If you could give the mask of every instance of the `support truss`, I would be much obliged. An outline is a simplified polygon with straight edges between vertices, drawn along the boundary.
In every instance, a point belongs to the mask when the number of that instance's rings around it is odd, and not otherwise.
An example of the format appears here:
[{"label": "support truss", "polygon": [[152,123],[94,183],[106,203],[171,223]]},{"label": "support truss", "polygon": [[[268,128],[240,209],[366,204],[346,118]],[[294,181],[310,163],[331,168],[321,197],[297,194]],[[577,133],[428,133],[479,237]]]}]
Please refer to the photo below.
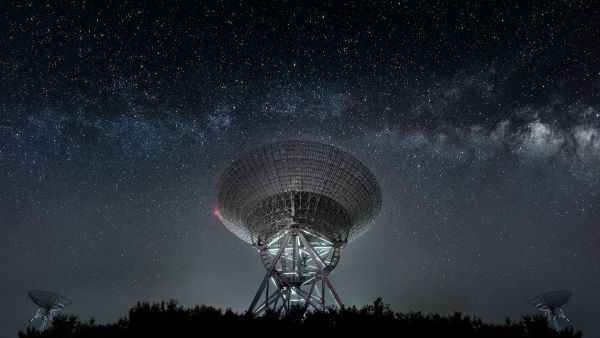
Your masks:
[{"label": "support truss", "polygon": [[[305,310],[309,307],[318,310],[326,309],[326,293],[329,292],[334,304],[339,307],[343,305],[328,276],[338,263],[344,242],[333,242],[314,232],[301,228],[297,224],[293,224],[288,228],[281,231],[259,247],[260,258],[268,270],[250,306],[249,311],[255,314],[259,314],[269,309],[273,309],[282,315],[287,314],[293,306],[302,306]],[[265,300],[259,302],[263,295]],[[270,287],[275,289],[270,293]]]},{"label": "support truss", "polygon": [[560,307],[554,308],[550,308],[546,306],[538,306],[537,308],[543,312],[549,324],[553,326],[555,330],[559,331],[561,328],[559,323],[559,319],[564,319],[568,322],[572,321],[571,320],[570,318],[566,316],[562,308]]},{"label": "support truss", "polygon": [[53,320],[55,315],[61,308],[52,308],[48,309],[41,307],[39,308],[38,308],[34,315],[30,320],[30,322],[32,322],[36,319],[38,318],[42,318],[39,328],[40,331],[44,331],[47,326],[52,323]]}]

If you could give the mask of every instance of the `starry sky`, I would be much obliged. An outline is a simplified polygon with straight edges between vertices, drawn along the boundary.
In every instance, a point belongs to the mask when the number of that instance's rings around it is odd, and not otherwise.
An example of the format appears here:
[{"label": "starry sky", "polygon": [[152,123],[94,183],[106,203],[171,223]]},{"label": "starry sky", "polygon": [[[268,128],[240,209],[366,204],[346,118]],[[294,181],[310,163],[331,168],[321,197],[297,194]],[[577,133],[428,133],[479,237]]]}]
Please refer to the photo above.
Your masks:
[{"label": "starry sky", "polygon": [[36,310],[27,295],[28,288],[60,291],[75,301],[67,311],[102,322],[113,322],[137,302],[177,298],[182,305],[206,304],[245,311],[265,271],[254,248],[232,235],[212,214],[217,178],[230,162],[252,148],[276,140],[307,139],[334,145],[355,155],[373,171],[383,188],[383,206],[370,231],[347,247],[331,278],[345,304],[365,305],[380,296],[395,310],[448,313],[457,310],[496,323],[534,311],[525,301],[539,292],[567,288],[575,292],[564,310],[586,337],[600,336],[596,313],[600,287],[600,7],[591,1],[485,2],[406,1],[362,3],[286,1],[17,1],[0,3],[0,294],[4,304],[0,313],[0,336],[14,337]]}]

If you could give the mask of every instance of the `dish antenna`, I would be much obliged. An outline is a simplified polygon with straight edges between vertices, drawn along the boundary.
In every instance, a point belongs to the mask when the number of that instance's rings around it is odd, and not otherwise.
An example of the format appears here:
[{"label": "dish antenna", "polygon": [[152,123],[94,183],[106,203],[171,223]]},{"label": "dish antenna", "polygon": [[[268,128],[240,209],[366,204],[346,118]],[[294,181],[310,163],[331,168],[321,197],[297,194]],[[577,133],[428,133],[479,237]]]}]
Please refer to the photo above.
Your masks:
[{"label": "dish antenna", "polygon": [[[257,314],[270,308],[287,313],[294,304],[324,310],[327,289],[336,305],[341,308],[342,304],[328,276],[339,262],[342,250],[349,243],[368,230],[371,222],[381,207],[381,191],[377,181],[369,169],[353,156],[332,146],[310,141],[284,141],[266,145],[252,151],[231,164],[223,173],[217,185],[217,196],[214,214],[231,232],[257,249],[261,260],[267,271],[251,304],[248,311]],[[264,293],[264,301],[259,302]]]},{"label": "dish antenna", "polygon": [[72,303],[72,301],[66,297],[55,292],[39,290],[30,290],[28,293],[33,302],[39,307],[34,315],[30,320],[31,323],[37,318],[42,318],[42,322],[40,326],[40,331],[42,331],[46,328],[46,324],[52,322],[55,314],[66,306]]},{"label": "dish antenna", "polygon": [[557,331],[561,329],[558,320],[562,318],[569,322],[572,320],[564,314],[562,307],[569,299],[573,292],[569,290],[558,290],[543,293],[533,297],[528,300],[528,303],[536,307],[536,308],[544,313],[548,321]]}]

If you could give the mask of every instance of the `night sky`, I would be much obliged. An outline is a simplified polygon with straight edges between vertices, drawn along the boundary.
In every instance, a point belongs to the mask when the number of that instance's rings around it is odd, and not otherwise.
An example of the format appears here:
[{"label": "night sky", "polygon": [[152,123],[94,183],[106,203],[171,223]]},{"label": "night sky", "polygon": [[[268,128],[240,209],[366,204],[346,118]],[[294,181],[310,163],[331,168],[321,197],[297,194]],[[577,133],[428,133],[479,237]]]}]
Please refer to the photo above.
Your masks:
[{"label": "night sky", "polygon": [[536,311],[525,300],[540,292],[566,288],[574,291],[565,311],[588,338],[600,335],[597,307],[600,291],[600,6],[591,1],[491,2],[388,2],[374,5],[293,2],[167,1],[17,1],[0,3],[0,297],[0,336],[11,337],[26,326],[35,309],[27,294],[28,288],[59,291],[75,301],[65,310],[101,322],[115,321],[137,302],[177,298],[183,306],[205,304],[242,311],[247,308],[265,272],[255,249],[229,232],[212,214],[216,180],[229,163],[246,151],[273,140],[308,139],[334,145],[353,154],[374,172],[383,190],[383,206],[370,231],[347,247],[331,277],[344,304],[365,305],[380,296],[395,310],[449,313],[455,309],[495,323]]}]

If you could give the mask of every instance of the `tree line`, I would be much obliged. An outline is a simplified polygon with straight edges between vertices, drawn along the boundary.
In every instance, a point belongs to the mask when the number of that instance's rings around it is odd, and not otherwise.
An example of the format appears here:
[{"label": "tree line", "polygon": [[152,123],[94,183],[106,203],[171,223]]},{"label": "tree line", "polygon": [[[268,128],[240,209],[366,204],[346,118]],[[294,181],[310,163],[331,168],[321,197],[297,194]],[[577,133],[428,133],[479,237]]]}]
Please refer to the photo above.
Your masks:
[{"label": "tree line", "polygon": [[374,337],[439,337],[474,338],[478,337],[495,338],[505,337],[518,338],[581,338],[582,333],[569,328],[557,332],[550,327],[542,315],[527,315],[516,321],[507,320],[501,324],[484,323],[479,319],[456,312],[448,315],[426,314],[419,312],[400,313],[392,311],[379,297],[373,304],[359,308],[354,306],[342,309],[330,308],[326,310],[305,312],[303,307],[292,307],[287,315],[281,317],[275,310],[268,310],[259,317],[248,313],[236,313],[229,309],[223,310],[208,306],[197,306],[193,308],[184,308],[173,301],[150,304],[140,302],[129,311],[129,315],[111,324],[97,324],[93,318],[86,322],[73,315],[60,315],[56,317],[51,326],[42,332],[32,327],[18,333],[20,338],[52,338],[149,337],[216,337],[234,333],[248,335],[299,336],[314,335],[320,337],[327,334],[336,335]]}]

